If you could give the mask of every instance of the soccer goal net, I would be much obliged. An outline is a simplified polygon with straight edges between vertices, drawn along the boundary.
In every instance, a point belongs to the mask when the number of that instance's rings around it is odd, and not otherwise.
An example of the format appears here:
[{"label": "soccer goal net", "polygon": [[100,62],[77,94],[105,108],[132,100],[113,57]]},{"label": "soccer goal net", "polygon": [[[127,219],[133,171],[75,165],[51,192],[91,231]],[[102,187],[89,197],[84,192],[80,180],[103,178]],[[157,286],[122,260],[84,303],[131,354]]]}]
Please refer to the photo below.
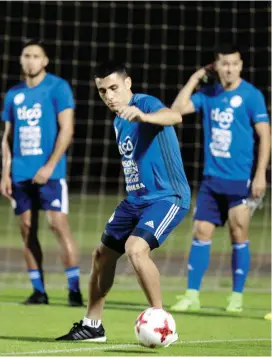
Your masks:
[{"label": "soccer goal net", "polygon": [[[262,90],[269,106],[270,90],[270,3],[263,1],[159,2],[117,1],[106,2],[90,1],[58,2],[40,1],[1,1],[0,6],[0,33],[1,99],[8,89],[20,80],[19,58],[22,41],[27,38],[40,38],[46,42],[50,59],[49,71],[68,80],[74,91],[76,102],[76,125],[74,142],[68,154],[68,180],[70,191],[70,220],[73,236],[77,240],[80,254],[80,266],[83,273],[89,273],[92,249],[98,244],[106,222],[116,206],[124,196],[124,181],[112,123],[113,118],[98,96],[93,80],[94,71],[98,63],[114,57],[125,62],[132,77],[134,92],[144,92],[159,97],[166,105],[170,106],[181,88],[196,69],[213,61],[213,49],[215,44],[224,41],[234,41],[242,45],[244,65],[243,77]],[[203,144],[201,118],[193,115],[185,118],[182,126],[177,127],[186,173],[193,192],[192,208],[186,219],[171,235],[160,249],[152,253],[163,277],[164,287],[179,287],[179,280],[184,287],[187,270],[187,260],[192,238],[192,216],[195,197],[200,180],[203,166]],[[1,284],[21,284],[26,272],[18,223],[8,202],[1,198],[0,253]],[[251,222],[250,234],[252,258],[248,287],[256,289],[268,289],[270,270],[270,188],[262,209],[256,212]],[[211,262],[203,288],[229,287],[231,283],[231,249],[227,227],[217,229],[213,242]],[[53,285],[66,284],[56,242],[49,230],[43,214],[41,212],[39,237],[44,251],[44,264],[47,281]],[[117,271],[119,282],[125,281],[133,272],[125,257],[120,259]]]}]

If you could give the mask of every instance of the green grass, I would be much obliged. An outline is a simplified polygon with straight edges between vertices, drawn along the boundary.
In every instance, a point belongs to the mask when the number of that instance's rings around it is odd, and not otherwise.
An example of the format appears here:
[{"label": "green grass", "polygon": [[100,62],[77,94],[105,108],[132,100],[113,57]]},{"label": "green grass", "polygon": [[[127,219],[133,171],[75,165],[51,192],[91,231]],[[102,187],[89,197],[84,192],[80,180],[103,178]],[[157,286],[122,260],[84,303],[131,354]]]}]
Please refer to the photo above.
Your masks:
[{"label": "green grass", "polygon": [[[2,289],[0,296],[0,356],[11,354],[24,355],[84,356],[141,355],[155,355],[172,356],[176,355],[201,356],[269,356],[271,343],[269,340],[271,335],[270,323],[263,318],[266,313],[270,311],[270,294],[245,293],[245,311],[239,315],[231,315],[224,311],[227,295],[219,292],[208,293],[204,292],[201,295],[202,311],[198,313],[173,313],[180,338],[178,343],[166,349],[151,350],[137,345],[133,330],[134,322],[139,313],[146,308],[145,298],[140,290],[127,291],[115,289],[109,294],[106,305],[103,320],[108,339],[107,344],[95,344],[76,342],[65,343],[55,342],[54,338],[66,333],[74,321],[79,321],[84,315],[85,309],[79,308],[70,308],[66,306],[66,292],[58,290],[48,290],[51,304],[47,306],[25,306],[18,304],[28,295],[29,289]],[[164,291],[164,299],[166,308],[175,301],[175,292]]]},{"label": "green grass", "polygon": [[[271,310],[269,294],[261,292],[270,290],[270,276],[266,274],[260,275],[257,270],[250,273],[246,287],[244,312],[237,316],[225,312],[227,294],[231,291],[231,274],[222,274],[222,276],[205,276],[201,296],[203,310],[199,313],[174,314],[180,338],[179,342],[167,349],[153,350],[138,346],[134,336],[133,325],[138,314],[147,307],[145,298],[139,289],[135,276],[117,275],[115,285],[107,300],[103,321],[106,329],[108,340],[107,344],[69,343],[55,343],[54,338],[68,331],[74,321],[78,321],[84,316],[85,308],[67,308],[66,303],[66,279],[64,274],[46,274],[46,285],[50,298],[51,306],[25,306],[18,304],[29,295],[30,284],[22,261],[18,261],[17,271],[12,273],[9,268],[14,263],[9,260],[9,248],[20,248],[22,244],[16,220],[9,205],[5,200],[0,200],[0,251],[4,259],[6,271],[1,272],[0,289],[0,356],[12,353],[19,355],[64,355],[85,356],[100,355],[104,356],[121,355],[158,355],[171,356],[176,355],[199,356],[270,356],[270,323],[262,317]],[[70,219],[73,235],[77,239],[81,254],[81,258],[85,257],[85,263],[81,259],[80,263],[89,267],[89,258],[92,248],[98,244],[106,222],[122,197],[106,196],[90,196],[86,197],[72,196],[70,204]],[[154,254],[162,254],[164,264],[171,264],[173,257],[182,265],[185,261],[180,254],[189,253],[192,236],[192,210],[166,241]],[[271,252],[270,232],[271,224],[268,199],[264,209],[256,212],[252,220],[250,230],[251,250],[261,265],[263,257]],[[176,276],[162,276],[163,296],[166,308],[175,301],[175,296],[186,288],[186,278],[177,271]],[[212,253],[220,258],[222,253],[231,253],[227,229],[218,228],[213,240]],[[40,231],[40,238],[46,257],[56,250],[57,244],[52,234],[48,231],[44,214],[41,214]],[[85,293],[88,276],[82,273],[81,282],[82,289]],[[56,287],[65,289],[55,291]],[[258,290],[258,294],[250,291]],[[19,286],[25,287],[19,290]]]},{"label": "green grass", "polygon": [[[81,197],[77,196],[71,196],[70,205],[70,214],[69,216],[73,235],[79,244],[80,250],[84,252],[89,251],[100,241],[101,234],[104,230],[105,224],[122,198],[117,196],[90,196]],[[254,253],[269,253],[271,244],[270,240],[271,232],[271,217],[269,207],[269,194],[265,203],[265,208],[261,210],[257,210],[251,222],[250,229],[251,251]],[[194,203],[192,201],[191,210],[187,215],[184,220],[173,232],[163,245],[158,249],[162,253],[177,253],[188,252],[191,244],[192,234],[192,214]],[[9,204],[6,200],[0,200],[0,247],[21,247],[20,235],[16,219]],[[213,239],[213,252],[230,252],[231,248],[229,241],[227,228],[218,228]],[[52,233],[48,230],[46,220],[43,213],[41,213],[40,232],[40,239],[44,249],[56,249],[56,243]]]}]

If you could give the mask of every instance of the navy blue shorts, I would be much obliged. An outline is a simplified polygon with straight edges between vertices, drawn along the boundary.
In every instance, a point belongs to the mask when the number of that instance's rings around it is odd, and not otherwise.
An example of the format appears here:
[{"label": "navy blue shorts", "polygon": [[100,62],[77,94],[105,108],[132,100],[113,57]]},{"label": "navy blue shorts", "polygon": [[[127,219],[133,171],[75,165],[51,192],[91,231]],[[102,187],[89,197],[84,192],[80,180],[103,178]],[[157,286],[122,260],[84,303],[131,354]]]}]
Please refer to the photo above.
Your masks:
[{"label": "navy blue shorts", "polygon": [[164,199],[156,201],[152,203],[147,203],[140,205],[131,203],[126,199],[122,201],[108,221],[101,241],[108,247],[120,253],[124,253],[126,241],[130,235],[138,236],[144,239],[149,245],[151,249],[159,247],[164,241],[170,233],[183,219],[189,210],[180,207],[164,198]]},{"label": "navy blue shorts", "polygon": [[210,176],[204,176],[197,197],[194,216],[194,220],[207,221],[216,225],[217,226],[224,226],[224,225],[228,218],[228,210],[241,204],[246,204],[246,201],[250,193],[250,180],[241,181],[227,180]]},{"label": "navy blue shorts", "polygon": [[45,210],[60,211],[68,215],[68,191],[67,184],[65,179],[61,179],[59,180],[49,180],[45,185],[33,184],[30,180],[14,183],[12,185],[12,206],[16,215],[20,215],[26,211],[35,207],[39,209]]}]

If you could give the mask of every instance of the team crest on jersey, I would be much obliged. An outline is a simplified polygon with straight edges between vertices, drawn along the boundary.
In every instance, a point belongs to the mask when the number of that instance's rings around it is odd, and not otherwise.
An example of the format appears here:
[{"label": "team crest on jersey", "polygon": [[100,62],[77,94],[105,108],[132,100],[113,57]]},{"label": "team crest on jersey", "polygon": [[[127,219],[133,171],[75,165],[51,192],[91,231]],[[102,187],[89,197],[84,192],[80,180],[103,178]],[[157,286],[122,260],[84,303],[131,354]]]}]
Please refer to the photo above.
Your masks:
[{"label": "team crest on jersey", "polygon": [[237,95],[235,96],[233,96],[230,101],[230,105],[234,108],[235,108],[239,107],[242,103],[242,97]]},{"label": "team crest on jersey", "polygon": [[14,103],[17,105],[21,104],[25,99],[25,97],[24,93],[18,93],[14,98]]}]

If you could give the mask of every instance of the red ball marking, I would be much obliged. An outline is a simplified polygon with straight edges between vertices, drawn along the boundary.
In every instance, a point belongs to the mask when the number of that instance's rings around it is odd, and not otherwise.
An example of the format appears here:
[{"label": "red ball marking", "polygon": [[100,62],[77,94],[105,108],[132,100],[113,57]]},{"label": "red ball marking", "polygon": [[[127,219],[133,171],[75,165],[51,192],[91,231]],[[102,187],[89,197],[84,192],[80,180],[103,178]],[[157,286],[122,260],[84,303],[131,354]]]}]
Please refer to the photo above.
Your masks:
[{"label": "red ball marking", "polygon": [[161,335],[161,342],[164,342],[167,336],[173,334],[173,332],[174,331],[170,330],[167,319],[165,319],[164,322],[164,327],[160,328],[155,328],[154,331],[160,333]]},{"label": "red ball marking", "polygon": [[146,319],[145,321],[143,317],[145,313],[145,311],[141,313],[136,322],[137,328],[136,326],[138,334],[140,331],[140,326],[143,324],[147,323]]}]

